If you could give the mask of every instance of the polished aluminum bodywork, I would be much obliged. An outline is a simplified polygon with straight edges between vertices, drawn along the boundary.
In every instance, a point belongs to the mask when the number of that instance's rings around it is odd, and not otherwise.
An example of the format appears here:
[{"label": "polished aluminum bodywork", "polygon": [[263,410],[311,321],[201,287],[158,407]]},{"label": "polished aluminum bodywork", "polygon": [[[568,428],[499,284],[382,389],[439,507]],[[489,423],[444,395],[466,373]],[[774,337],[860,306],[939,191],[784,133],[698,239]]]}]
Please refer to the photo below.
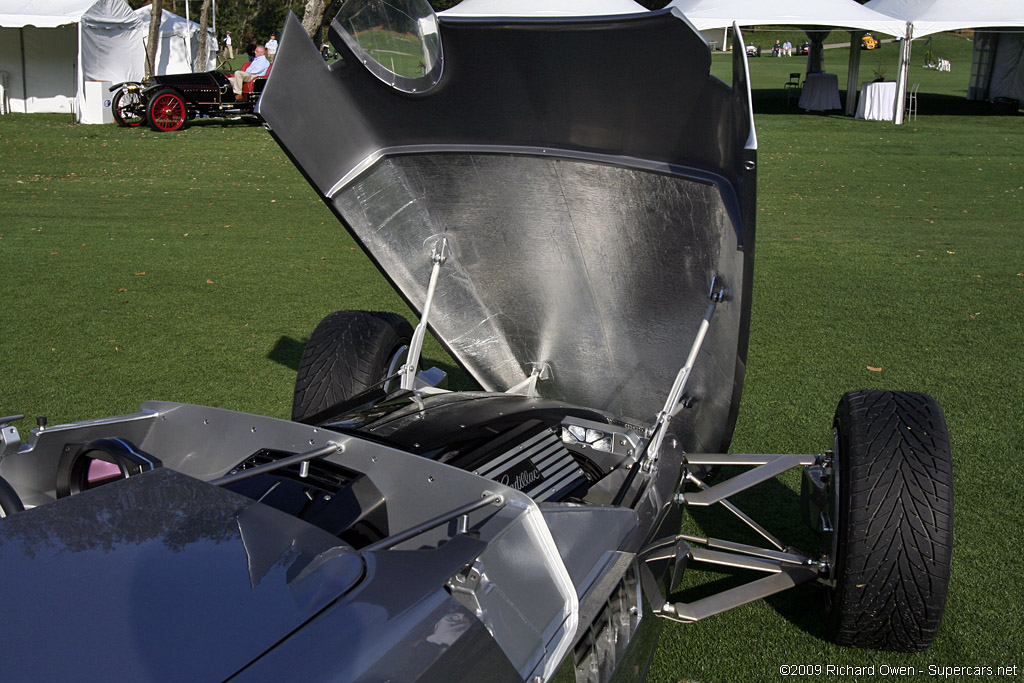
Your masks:
[{"label": "polished aluminum bodywork", "polygon": [[[31,586],[39,608],[26,623],[6,622],[0,653],[21,678],[75,678],[85,655],[109,645],[104,634],[143,629],[174,611],[154,640],[137,633],[113,643],[133,650],[113,668],[94,661],[84,673],[125,678],[268,680],[550,680],[563,674],[582,682],[643,678],[660,628],[656,613],[690,620],[770,593],[814,573],[785,554],[728,561],[782,574],[769,582],[691,608],[665,599],[687,558],[720,560],[722,553],[693,551],[678,536],[686,453],[724,450],[732,434],[745,368],[753,255],[756,152],[744,55],[735,54],[732,88],[710,75],[709,47],[679,13],[666,11],[615,17],[539,19],[441,19],[431,33],[445,48],[424,70],[441,77],[423,93],[400,88],[365,68],[336,23],[332,41],[343,59],[329,66],[292,16],[258,109],[268,128],[367,253],[429,325],[462,366],[489,392],[452,393],[426,387],[403,369],[403,390],[353,406],[327,408],[311,425],[180,403],[149,402],[133,414],[35,430],[24,445],[0,423],[0,472],[30,509],[0,523],[0,558],[23,577],[50,570],[53,590]],[[65,494],[63,485],[98,441],[121,443],[161,466]],[[46,641],[48,615],[68,604],[78,625],[92,617],[97,627],[44,663],[20,644]],[[126,608],[103,612],[99,594],[80,598],[112,563],[113,595]],[[108,526],[107,533],[68,539],[64,512]],[[373,512],[382,518],[376,537],[349,542],[352,524]],[[178,645],[210,657],[171,664]],[[368,482],[371,499],[361,498],[354,482]],[[295,498],[275,503],[274,495],[291,487]],[[271,484],[258,478],[294,468]],[[264,487],[255,492],[230,487],[248,482]],[[139,501],[155,514],[132,516]]]},{"label": "polished aluminum bodywork", "polygon": [[[728,446],[744,375],[754,234],[755,141],[743,55],[737,55],[732,89],[708,74],[709,48],[680,14],[668,10],[627,16],[565,20],[440,18],[440,33],[445,55],[444,75],[436,88],[415,97],[380,82],[344,49],[342,62],[327,66],[311,42],[293,38],[279,55],[258,109],[267,126],[383,272],[417,311],[424,305],[434,243],[446,237],[451,251],[439,278],[429,325],[461,365],[487,390],[506,391],[539,371],[538,394],[608,411],[636,424],[652,423],[698,329],[713,279],[726,295],[688,389],[688,409],[673,422],[672,432],[685,450],[718,451]],[[302,30],[295,20],[286,26],[286,38]]]}]

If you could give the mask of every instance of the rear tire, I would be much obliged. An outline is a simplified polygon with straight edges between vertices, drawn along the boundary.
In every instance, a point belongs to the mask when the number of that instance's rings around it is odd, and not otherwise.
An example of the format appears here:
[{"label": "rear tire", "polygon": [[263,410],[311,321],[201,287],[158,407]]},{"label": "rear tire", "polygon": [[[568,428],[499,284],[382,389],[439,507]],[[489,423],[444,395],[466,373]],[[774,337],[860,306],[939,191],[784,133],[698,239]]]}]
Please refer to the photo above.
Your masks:
[{"label": "rear tire", "polygon": [[[359,311],[338,311],[325,317],[317,327],[304,349],[298,370],[293,401],[292,420],[302,421],[340,402],[360,394],[400,368],[413,334],[412,326],[402,317],[394,313]],[[398,381],[389,382],[389,389],[398,386]]]},{"label": "rear tire", "polygon": [[113,118],[118,125],[124,127],[140,127],[145,121],[145,106],[142,100],[142,96],[137,92],[131,92],[122,88],[115,93],[111,106]]},{"label": "rear tire", "polygon": [[838,644],[856,647],[909,652],[923,651],[935,640],[945,607],[950,576],[953,514],[952,467],[948,433],[942,410],[932,397],[918,393],[865,390],[846,393],[839,403],[835,416],[838,519],[835,542],[834,586],[827,591],[830,627]]}]

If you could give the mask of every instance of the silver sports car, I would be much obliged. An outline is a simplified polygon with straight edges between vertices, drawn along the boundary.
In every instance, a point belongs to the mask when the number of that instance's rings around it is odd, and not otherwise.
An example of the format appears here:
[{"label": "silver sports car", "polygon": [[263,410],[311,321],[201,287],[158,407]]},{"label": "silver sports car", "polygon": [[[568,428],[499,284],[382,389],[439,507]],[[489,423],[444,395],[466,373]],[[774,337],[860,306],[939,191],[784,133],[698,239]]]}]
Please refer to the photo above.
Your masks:
[{"label": "silver sports car", "polygon": [[[693,622],[801,584],[818,584],[824,595],[822,614],[840,643],[878,649],[922,650],[933,641],[942,617],[950,569],[952,504],[949,440],[939,405],[923,394],[854,390],[837,404],[833,441],[812,454],[729,454],[745,373],[754,257],[757,151],[744,50],[734,51],[731,85],[710,75],[710,47],[677,10],[594,17],[437,17],[423,0],[348,0],[332,23],[331,41],[341,58],[329,64],[292,16],[256,113],[349,232],[419,316],[416,327],[393,313],[340,310],[320,322],[301,356],[291,421],[171,402],[146,402],[133,414],[35,429],[23,441],[14,416],[0,419],[0,561],[5,612],[0,640],[4,677],[13,680],[605,681],[643,679],[664,619]],[[796,549],[738,508],[733,496],[795,467],[802,470],[806,518],[821,534],[821,548]],[[678,533],[688,507],[722,505],[758,534],[761,544]],[[750,581],[685,602],[672,597],[681,575],[694,564],[749,571]],[[429,328],[481,390],[448,392],[443,371],[421,367],[420,350]]]}]

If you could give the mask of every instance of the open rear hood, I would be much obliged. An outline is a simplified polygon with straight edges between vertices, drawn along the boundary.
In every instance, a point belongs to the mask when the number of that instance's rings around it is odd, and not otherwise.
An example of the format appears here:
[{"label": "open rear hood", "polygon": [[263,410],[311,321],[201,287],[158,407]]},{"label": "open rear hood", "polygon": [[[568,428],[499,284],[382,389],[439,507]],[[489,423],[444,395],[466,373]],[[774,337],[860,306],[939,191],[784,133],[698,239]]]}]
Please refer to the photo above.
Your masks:
[{"label": "open rear hood", "polygon": [[671,423],[686,450],[718,450],[727,447],[738,406],[746,355],[754,233],[756,147],[744,51],[734,52],[733,87],[709,75],[710,49],[677,9],[628,15],[578,18],[429,18],[443,53],[425,55],[420,65],[437,78],[423,87],[393,87],[336,17],[331,39],[343,60],[328,66],[293,15],[289,17],[274,68],[258,107],[267,127],[375,263],[416,311],[422,311],[432,265],[431,252],[443,237],[448,246],[429,320],[431,329],[463,367],[487,390],[503,391],[541,371],[538,392],[649,425],[661,407],[697,333],[714,279],[726,289],[687,388],[692,405]]}]

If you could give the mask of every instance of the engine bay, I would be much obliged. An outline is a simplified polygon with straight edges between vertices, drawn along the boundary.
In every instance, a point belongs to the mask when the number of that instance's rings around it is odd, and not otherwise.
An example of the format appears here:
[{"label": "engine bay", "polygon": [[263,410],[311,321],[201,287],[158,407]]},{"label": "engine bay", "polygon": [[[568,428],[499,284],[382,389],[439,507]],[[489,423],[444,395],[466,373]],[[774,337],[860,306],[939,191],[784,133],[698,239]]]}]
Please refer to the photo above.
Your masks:
[{"label": "engine bay", "polygon": [[[212,483],[316,526],[357,549],[379,542],[409,525],[403,520],[450,508],[455,500],[429,495],[429,487],[452,478],[453,469],[461,473],[455,499],[485,491],[490,485],[522,492],[538,504],[609,505],[624,484],[629,468],[648,443],[641,433],[600,413],[550,400],[479,392],[457,393],[435,390],[428,392],[397,391],[384,400],[336,416],[318,427],[193,405],[156,402],[145,404],[137,414],[33,430],[31,442],[3,458],[2,474],[29,508],[164,467]],[[303,458],[303,454],[331,442],[342,446],[337,453]],[[411,475],[411,469],[426,472],[422,479]],[[417,479],[427,487],[415,491]],[[360,465],[368,458],[372,471]]]}]

